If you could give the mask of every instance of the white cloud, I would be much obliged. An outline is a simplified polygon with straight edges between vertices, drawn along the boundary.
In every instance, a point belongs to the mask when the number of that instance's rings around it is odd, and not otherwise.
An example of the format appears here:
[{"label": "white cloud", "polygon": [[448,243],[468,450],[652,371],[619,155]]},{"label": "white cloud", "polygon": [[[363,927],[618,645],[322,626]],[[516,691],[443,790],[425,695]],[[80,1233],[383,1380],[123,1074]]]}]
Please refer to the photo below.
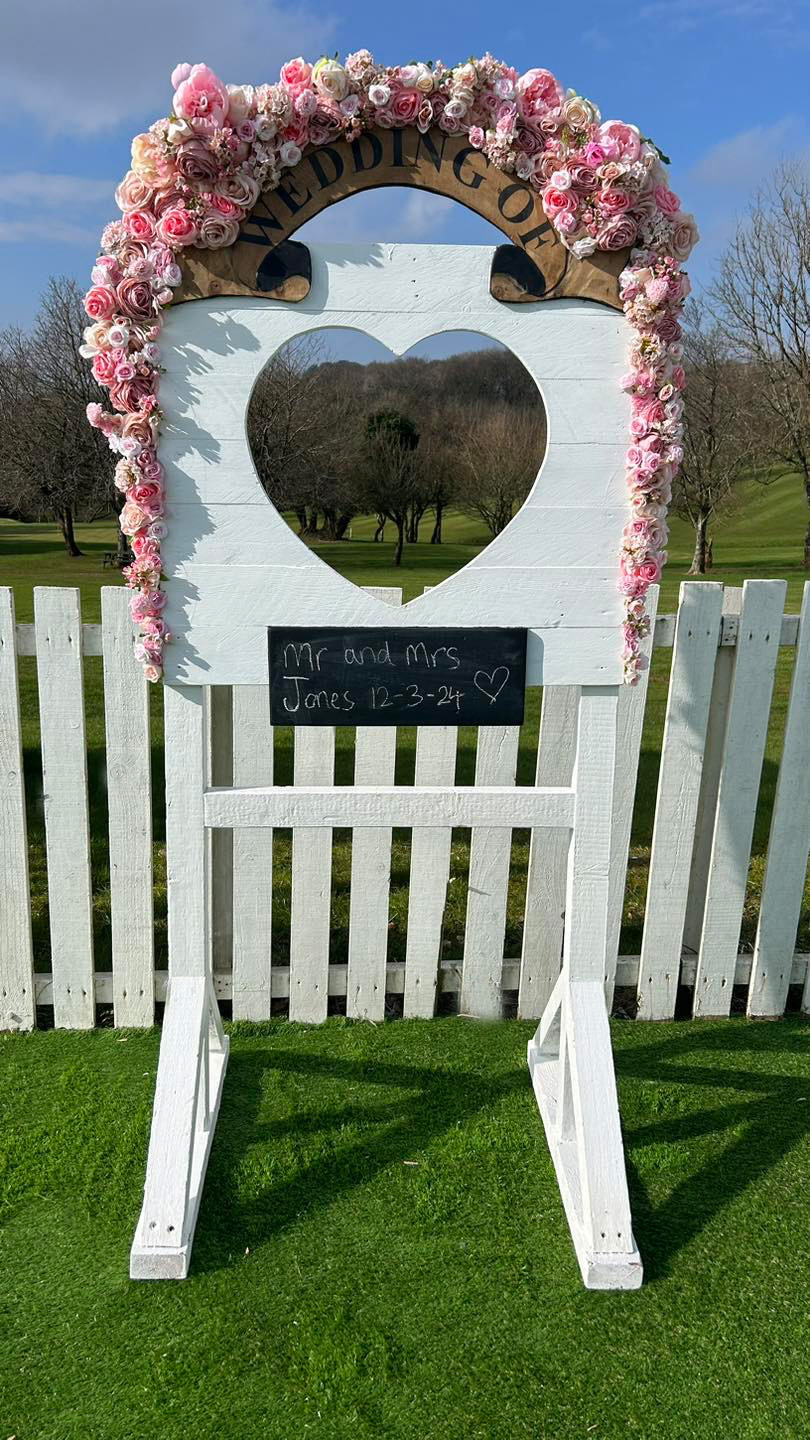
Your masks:
[{"label": "white cloud", "polygon": [[86,135],[108,130],[133,117],[166,115],[171,103],[170,73],[177,62],[206,60],[229,83],[259,83],[275,80],[280,63],[298,53],[318,57],[334,38],[335,19],[318,17],[299,4],[282,5],[275,0],[229,0],[225,7],[216,0],[196,0],[193,5],[172,0],[143,0],[134,8],[123,0],[108,0],[100,7],[97,0],[18,0],[4,8],[0,57],[0,111],[8,115],[27,114],[50,133]]},{"label": "white cloud", "polygon": [[105,203],[109,209],[113,207],[116,182],[54,173],[25,171],[0,173],[0,202],[8,206],[34,206],[42,208],[85,208],[91,205]]},{"label": "white cloud", "polygon": [[117,213],[114,202],[115,182],[57,173],[22,171],[0,173],[0,203],[4,215],[0,223],[0,243],[48,242],[48,244],[85,247],[97,245],[103,223]]},{"label": "white cloud", "polygon": [[796,116],[786,116],[769,126],[757,126],[719,142],[710,148],[692,168],[688,178],[691,182],[717,189],[752,189],[767,179],[781,160],[789,156],[795,159],[807,154],[810,143],[806,122]]},{"label": "white cloud", "polygon": [[0,221],[0,244],[7,243],[44,242],[51,244],[62,244],[68,246],[98,246],[99,227],[88,227],[66,221],[54,221],[50,219],[20,219],[22,220]]}]

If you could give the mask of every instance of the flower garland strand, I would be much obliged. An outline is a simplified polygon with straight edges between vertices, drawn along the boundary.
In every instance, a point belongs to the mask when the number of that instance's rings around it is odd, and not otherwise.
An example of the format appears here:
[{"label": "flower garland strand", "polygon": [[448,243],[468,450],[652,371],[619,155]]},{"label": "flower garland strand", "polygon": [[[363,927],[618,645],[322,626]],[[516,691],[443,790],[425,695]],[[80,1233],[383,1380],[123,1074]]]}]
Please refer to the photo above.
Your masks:
[{"label": "flower garland strand", "polygon": [[532,69],[523,74],[488,55],[451,68],[438,63],[382,68],[365,49],[345,59],[292,60],[282,67],[278,84],[227,87],[205,64],[181,64],[172,72],[173,112],[132,141],[132,164],[115,193],[123,217],[106,226],[84,305],[89,319],[80,353],[91,359],[94,377],[109,390],[113,413],[91,403],[87,419],[104,433],[117,456],[115,483],[126,499],[119,519],[135,558],[123,572],[132,591],[131,614],[140,631],[135,650],[150,681],[160,680],[168,634],[162,614],[167,596],[161,586],[161,542],[165,536],[165,472],[158,455],[161,313],[182,280],[183,247],[222,248],[235,243],[242,223],[263,191],[277,187],[285,170],[297,165],[305,148],[356,137],[372,126],[431,128],[462,135],[495,166],[535,187],[562,243],[577,257],[635,246],[620,281],[624,309],[634,332],[624,389],[632,395],[631,443],[625,458],[633,517],[623,532],[619,585],[625,601],[622,652],[627,683],[639,679],[641,638],[649,629],[644,597],[666,560],[666,515],[674,476],[682,458],[682,356],[680,315],[690,284],[681,268],[697,239],[697,229],[668,186],[662,155],[633,125],[602,120],[593,103],[562,87],[547,69]]}]

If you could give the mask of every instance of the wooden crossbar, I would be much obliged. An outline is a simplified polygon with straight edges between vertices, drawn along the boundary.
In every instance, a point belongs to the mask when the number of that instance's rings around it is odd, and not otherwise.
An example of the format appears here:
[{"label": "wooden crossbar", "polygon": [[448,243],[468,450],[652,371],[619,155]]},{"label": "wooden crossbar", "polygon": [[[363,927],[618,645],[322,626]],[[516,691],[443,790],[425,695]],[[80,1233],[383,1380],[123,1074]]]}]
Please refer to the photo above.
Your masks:
[{"label": "wooden crossbar", "polygon": [[416,828],[451,826],[501,825],[515,828],[545,826],[560,828],[573,826],[574,790],[567,787],[519,787],[495,786],[485,789],[454,786],[379,786],[341,788],[322,786],[227,788],[213,787],[204,792],[204,823],[207,828],[271,827],[284,828],[325,826],[330,828],[386,826]]}]

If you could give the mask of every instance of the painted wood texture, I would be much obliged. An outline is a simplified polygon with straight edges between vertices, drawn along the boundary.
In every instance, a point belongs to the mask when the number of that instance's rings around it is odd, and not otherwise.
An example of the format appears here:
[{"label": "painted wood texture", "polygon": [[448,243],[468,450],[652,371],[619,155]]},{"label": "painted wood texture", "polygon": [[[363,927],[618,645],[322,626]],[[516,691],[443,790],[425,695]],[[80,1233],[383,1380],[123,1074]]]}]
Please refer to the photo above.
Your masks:
[{"label": "painted wood texture", "polygon": [[787,998],[793,952],[803,897],[810,844],[810,582],[804,588],[799,631],[781,759],[771,823],[768,852],[747,1008],[750,1016],[775,1016],[783,1014]]},{"label": "painted wood texture", "polygon": [[[313,807],[309,824],[302,824],[291,812],[286,824],[293,825],[290,957],[289,1019],[315,1023],[323,1021],[327,1015],[330,936],[332,849],[332,830],[323,824],[326,796],[322,795]],[[325,787],[337,798],[340,792],[331,790],[334,777],[335,733],[333,726],[297,729],[294,744],[294,780],[297,787]],[[269,791],[271,799],[278,798],[280,791]],[[378,809],[375,823],[380,824],[381,815]],[[235,796],[240,792],[232,791],[222,794]]]},{"label": "painted wood texture", "polygon": [[166,687],[164,691],[164,718],[166,765],[166,835],[169,962],[171,976],[209,976],[211,961],[209,938],[210,915],[208,901],[210,870],[203,813],[205,778],[208,772],[208,742],[204,693],[201,687]]},{"label": "painted wood texture", "polygon": [[[451,860],[452,828],[436,826],[412,831],[403,1010],[404,1016],[428,1018],[434,1014],[438,983],[443,919],[446,902]],[[420,787],[448,787],[454,784],[456,763],[458,730],[448,727],[426,727],[417,731],[415,771],[415,786]]]},{"label": "painted wood texture", "polygon": [[[391,865],[392,831],[390,825],[354,832],[352,839],[351,878],[346,1012],[348,1017],[379,1021],[384,1018]],[[369,786],[394,782],[397,732],[395,727],[358,727],[356,731],[354,785]],[[392,607],[401,604],[402,590],[394,587],[377,587],[373,593]]]},{"label": "painted wood texture", "polygon": [[129,593],[124,587],[101,590],[107,792],[109,816],[109,853],[112,944],[117,963],[114,969],[114,1021],[120,1026],[150,1026],[154,1016],[154,949],[150,735],[147,686],[142,667],[134,658],[132,625],[129,614]]},{"label": "painted wood texture", "polygon": [[550,422],[547,454],[531,496],[505,531],[464,569],[407,606],[406,624],[463,624],[526,625],[530,631],[528,683],[612,683],[619,680],[621,602],[614,579],[627,503],[622,471],[629,405],[619,386],[627,334],[624,317],[588,301],[562,300],[555,306],[504,308],[487,293],[485,280],[492,254],[487,248],[375,246],[313,249],[313,290],[302,303],[203,300],[171,311],[164,334],[166,434],[170,532],[163,548],[168,594],[167,619],[176,638],[168,653],[168,679],[177,683],[260,684],[266,675],[266,625],[383,625],[390,616],[385,605],[327,567],[292,533],[261,490],[248,449],[244,422],[247,400],[261,365],[288,339],[331,322],[365,331],[401,354],[425,335],[457,329],[462,322],[509,346],[527,366],[542,394]]},{"label": "painted wood texture", "polygon": [[35,999],[28,862],[28,850],[15,629],[14,595],[11,589],[4,587],[0,589],[0,917],[0,1030],[29,1030],[35,1024]]},{"label": "painted wood texture", "polygon": [[[630,251],[602,252],[580,261],[561,244],[544,211],[538,190],[491,165],[470,145],[467,135],[451,136],[434,126],[425,133],[410,125],[399,130],[372,127],[351,141],[337,139],[327,147],[308,147],[297,164],[285,172],[278,190],[266,190],[242,225],[237,243],[218,251],[189,247],[184,256],[184,279],[175,296],[175,304],[200,297],[232,295],[262,295],[269,288],[261,270],[270,252],[328,206],[369,188],[410,186],[457,200],[504,232],[534,269],[533,293],[539,300],[582,295],[621,310],[618,281]],[[414,278],[417,285],[434,278],[419,272]],[[303,286],[290,296],[300,300],[308,293]]]},{"label": "painted wood texture", "polygon": [[694,997],[695,1016],[728,1015],[730,1010],[735,963],[739,939],[748,868],[786,588],[785,581],[763,581],[758,585],[744,584],[719,786]]},{"label": "painted wood texture", "polygon": [[722,587],[708,582],[681,585],[661,754],[638,985],[638,1017],[644,1019],[666,1019],[674,1017],[692,856],[723,598]]},{"label": "painted wood texture", "polygon": [[[270,1018],[272,990],[271,950],[272,946],[273,830],[268,828],[240,828],[233,831],[233,1019],[260,1020]],[[238,786],[273,785],[273,737],[266,686],[240,686],[233,689],[233,783]]]},{"label": "painted wood texture", "polygon": [[[562,787],[534,788],[492,784],[452,787],[376,786],[333,787],[332,783],[309,784],[306,777],[318,771],[325,776],[335,748],[323,740],[318,755],[313,756],[306,745],[295,787],[267,787],[212,789],[204,793],[205,824],[210,827],[275,826],[330,829],[341,827],[378,828],[387,820],[394,826],[417,827],[494,825],[499,828],[545,825],[556,827],[571,824],[575,808],[573,791]],[[489,727],[482,773],[510,774],[508,754],[513,742],[501,737],[518,727]],[[301,729],[295,739],[310,734],[310,729]],[[311,727],[313,732],[322,733],[320,727]]]},{"label": "painted wood texture", "polygon": [[34,587],[34,601],[48,885],[54,1017],[56,1027],[91,1028],[95,1023],[90,847],[79,591],[58,588]]},{"label": "painted wood texture", "polygon": [[[460,1007],[461,1013],[484,1018],[500,1018],[502,1013],[501,972],[511,856],[513,798],[520,730],[517,726],[479,728],[476,757],[475,786],[483,797],[491,786],[502,796],[502,814],[506,823],[473,828],[470,841],[469,875]],[[569,792],[562,792],[570,803],[573,799]]]}]

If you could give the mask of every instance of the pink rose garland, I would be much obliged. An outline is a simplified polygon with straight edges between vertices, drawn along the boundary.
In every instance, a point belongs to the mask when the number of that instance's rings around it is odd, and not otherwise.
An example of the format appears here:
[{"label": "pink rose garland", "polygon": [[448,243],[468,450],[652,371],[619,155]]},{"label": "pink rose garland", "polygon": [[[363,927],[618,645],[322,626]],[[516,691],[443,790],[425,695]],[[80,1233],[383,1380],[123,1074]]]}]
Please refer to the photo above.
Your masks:
[{"label": "pink rose garland", "polygon": [[167,596],[161,586],[161,543],[166,534],[165,473],[157,455],[161,313],[181,281],[184,247],[220,248],[235,243],[242,222],[262,191],[275,188],[307,147],[353,138],[372,127],[437,126],[448,134],[464,134],[491,164],[535,188],[562,243],[578,257],[632,248],[630,262],[620,278],[623,307],[633,330],[629,371],[621,383],[631,398],[630,442],[626,459],[632,516],[623,533],[619,587],[624,598],[623,657],[626,683],[636,683],[642,662],[641,639],[649,627],[643,598],[666,562],[666,511],[681,458],[683,374],[680,317],[690,284],[681,267],[698,238],[693,218],[681,212],[657,148],[632,125],[602,119],[592,101],[564,89],[549,70],[534,68],[522,75],[489,55],[449,68],[438,62],[384,68],[364,49],[339,62],[325,57],[312,65],[299,56],[283,65],[277,85],[225,86],[206,65],[181,64],[172,72],[173,113],[133,140],[131,166],[115,193],[122,218],[107,225],[84,304],[89,320],[81,350],[109,395],[114,414],[88,405],[88,421],[103,433],[118,457],[114,482],[125,498],[119,521],[135,557],[124,573],[132,591],[131,614],[140,631],[135,651],[151,681],[161,678],[168,635],[162,615]]}]

